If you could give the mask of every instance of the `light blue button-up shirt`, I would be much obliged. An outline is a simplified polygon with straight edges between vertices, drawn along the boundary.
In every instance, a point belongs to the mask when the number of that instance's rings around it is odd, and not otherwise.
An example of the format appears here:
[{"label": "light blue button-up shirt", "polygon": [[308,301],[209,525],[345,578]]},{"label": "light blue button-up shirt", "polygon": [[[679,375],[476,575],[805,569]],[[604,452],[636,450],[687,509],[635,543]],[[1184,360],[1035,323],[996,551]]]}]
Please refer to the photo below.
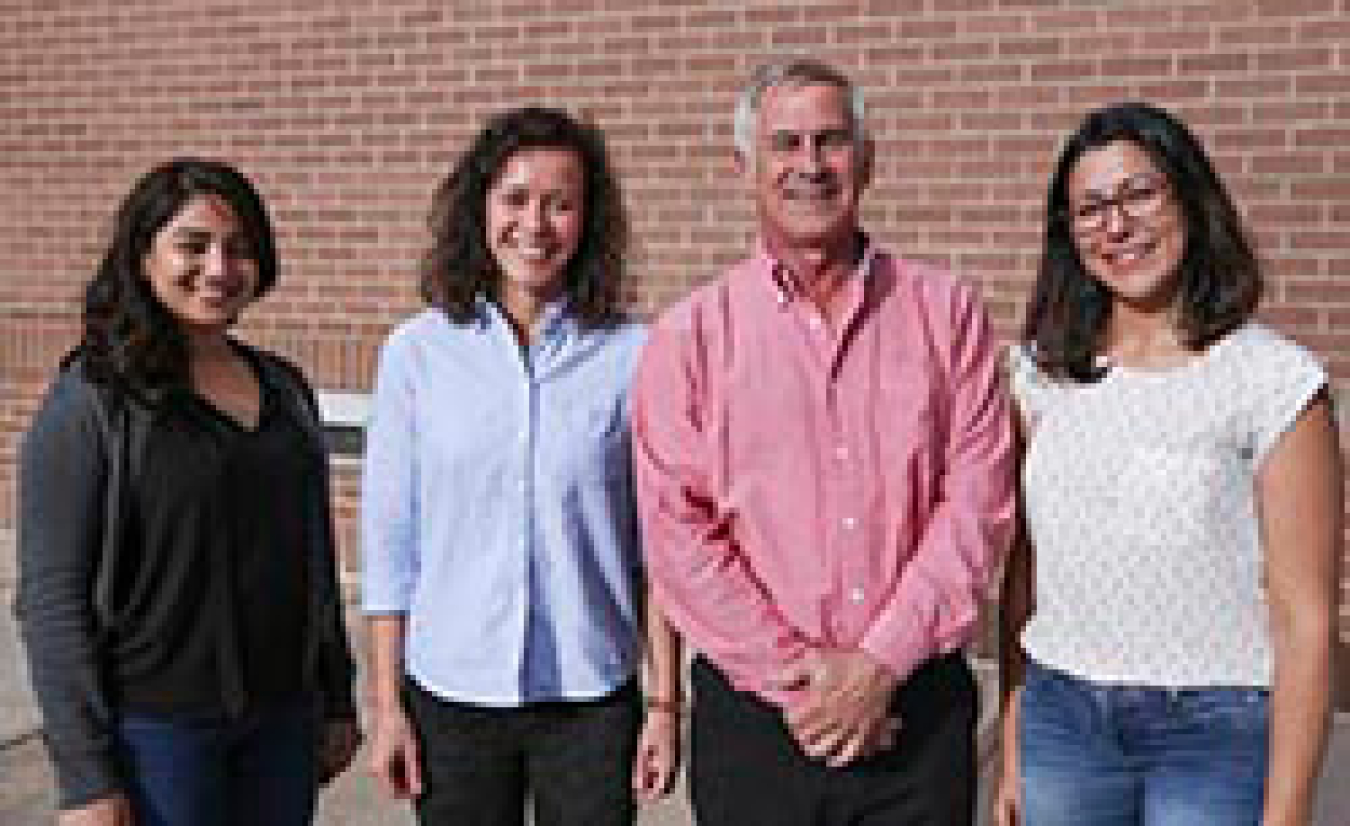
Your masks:
[{"label": "light blue button-up shirt", "polygon": [[483,301],[477,321],[457,325],[438,310],[427,310],[398,326],[381,349],[366,450],[362,497],[363,607],[367,614],[406,614],[405,662],[409,674],[429,691],[450,700],[495,706],[603,696],[633,676],[638,660],[642,571],[630,467],[627,393],[645,331],[639,324],[584,331],[560,303],[547,309],[528,353],[521,348],[499,309]]}]

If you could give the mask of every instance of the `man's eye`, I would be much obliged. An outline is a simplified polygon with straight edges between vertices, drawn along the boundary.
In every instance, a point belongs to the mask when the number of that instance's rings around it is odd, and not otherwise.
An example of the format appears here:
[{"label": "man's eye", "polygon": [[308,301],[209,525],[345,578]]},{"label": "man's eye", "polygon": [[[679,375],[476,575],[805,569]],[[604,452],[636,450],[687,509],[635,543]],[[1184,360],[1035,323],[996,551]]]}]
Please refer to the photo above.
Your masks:
[{"label": "man's eye", "polygon": [[185,242],[181,242],[178,246],[179,251],[188,255],[198,256],[206,254],[208,248],[206,243],[202,242],[189,241]]},{"label": "man's eye", "polygon": [[1080,219],[1091,219],[1101,214],[1105,208],[1105,202],[1088,202],[1076,206],[1073,210],[1074,217]]},{"label": "man's eye", "polygon": [[822,146],[833,148],[837,148],[847,145],[851,142],[851,134],[845,130],[838,130],[825,133],[820,140]]},{"label": "man's eye", "polygon": [[777,133],[772,136],[770,143],[771,148],[775,151],[784,152],[795,150],[799,144],[799,140],[797,135],[789,133]]}]

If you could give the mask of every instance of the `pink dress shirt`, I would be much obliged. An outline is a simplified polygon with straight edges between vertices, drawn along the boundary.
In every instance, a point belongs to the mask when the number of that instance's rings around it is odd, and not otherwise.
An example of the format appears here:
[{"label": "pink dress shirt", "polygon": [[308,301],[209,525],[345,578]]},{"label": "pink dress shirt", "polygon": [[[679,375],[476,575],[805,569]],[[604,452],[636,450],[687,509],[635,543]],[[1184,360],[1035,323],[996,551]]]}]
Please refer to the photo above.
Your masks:
[{"label": "pink dress shirt", "polygon": [[848,306],[834,330],[784,276],[787,271],[763,251],[732,268],[722,280],[700,288],[658,320],[642,356],[631,401],[636,481],[650,576],[664,610],[695,648],[717,665],[736,685],[781,705],[792,699],[767,687],[768,681],[811,646],[866,651],[904,680],[925,659],[968,643],[986,587],[1009,542],[1014,521],[1013,446],[1006,389],[989,324],[972,291],[936,267],[902,260],[870,245],[849,287]]}]

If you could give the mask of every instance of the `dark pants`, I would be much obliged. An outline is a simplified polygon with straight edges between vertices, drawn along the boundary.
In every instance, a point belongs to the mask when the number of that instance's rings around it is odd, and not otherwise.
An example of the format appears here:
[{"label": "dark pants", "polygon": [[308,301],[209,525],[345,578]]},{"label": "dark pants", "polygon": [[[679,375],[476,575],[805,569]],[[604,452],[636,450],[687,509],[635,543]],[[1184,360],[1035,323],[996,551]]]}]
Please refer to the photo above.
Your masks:
[{"label": "dark pants", "polygon": [[973,822],[976,774],[974,751],[977,694],[973,676],[962,655],[954,654],[927,661],[896,693],[891,706],[902,722],[892,749],[837,769],[804,756],[786,726],[778,708],[751,694],[736,691],[717,669],[700,657],[692,666],[693,708],[690,763],[691,797],[697,821],[705,826],[965,826]]},{"label": "dark pants", "polygon": [[641,713],[640,698],[634,682],[596,701],[536,703],[514,708],[493,708],[446,701],[407,681],[407,706],[421,747],[424,793],[417,803],[419,822],[425,826],[516,826],[523,823],[527,795],[533,802],[534,823],[540,826],[631,826],[636,816],[631,780]]},{"label": "dark pants", "polygon": [[120,751],[124,762],[136,826],[306,826],[311,823],[316,796],[314,714],[307,703],[246,714],[236,720],[217,715],[183,715],[167,716],[127,713],[119,720]]}]

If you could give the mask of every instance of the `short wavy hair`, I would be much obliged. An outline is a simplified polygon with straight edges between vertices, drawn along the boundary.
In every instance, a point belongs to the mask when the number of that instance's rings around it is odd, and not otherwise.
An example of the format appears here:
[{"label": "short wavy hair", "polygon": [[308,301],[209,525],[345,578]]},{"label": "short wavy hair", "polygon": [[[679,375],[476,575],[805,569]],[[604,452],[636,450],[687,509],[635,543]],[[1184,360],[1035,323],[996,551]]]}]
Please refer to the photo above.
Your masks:
[{"label": "short wavy hair", "polygon": [[435,192],[429,222],[433,240],[421,263],[419,285],[422,298],[460,324],[476,318],[480,299],[497,300],[501,273],[488,245],[486,207],[489,192],[508,160],[517,152],[534,149],[557,149],[575,152],[582,161],[584,177],[583,229],[578,248],[565,267],[563,289],[578,324],[591,328],[610,325],[623,319],[622,301],[631,233],[621,191],[601,130],[554,108],[526,107],[500,112],[488,121]]},{"label": "short wavy hair", "polygon": [[140,390],[186,385],[189,379],[187,338],[174,316],[155,294],[146,276],[145,261],[157,234],[197,196],[218,196],[228,205],[248,236],[259,276],[253,300],[267,293],[276,283],[278,265],[273,228],[260,194],[244,174],[222,161],[180,157],[153,168],[137,181],[114,215],[110,241],[95,274],[85,291],[82,318],[82,336],[78,352],[92,381]]},{"label": "short wavy hair", "polygon": [[1118,141],[1128,141],[1143,150],[1166,179],[1185,222],[1186,238],[1178,282],[1178,331],[1187,347],[1199,351],[1247,321],[1254,314],[1262,291],[1261,267],[1237,209],[1198,139],[1173,115],[1148,103],[1124,102],[1090,112],[1062,148],[1046,197],[1043,250],[1036,282],[1022,333],[1022,339],[1032,347],[1039,368],[1048,375],[1083,382],[1096,382],[1106,373],[1097,360],[1113,307],[1110,291],[1089,273],[1081,259],[1069,222],[1068,178],[1083,155]]},{"label": "short wavy hair", "polygon": [[865,152],[871,147],[871,140],[867,125],[865,96],[861,88],[842,72],[827,64],[813,59],[799,57],[761,64],[753,72],[748,82],[739,93],[734,114],[733,133],[736,148],[744,158],[754,158],[757,133],[757,117],[764,97],[770,89],[780,86],[801,86],[822,85],[833,86],[841,90],[847,101],[847,112],[855,145]]}]

